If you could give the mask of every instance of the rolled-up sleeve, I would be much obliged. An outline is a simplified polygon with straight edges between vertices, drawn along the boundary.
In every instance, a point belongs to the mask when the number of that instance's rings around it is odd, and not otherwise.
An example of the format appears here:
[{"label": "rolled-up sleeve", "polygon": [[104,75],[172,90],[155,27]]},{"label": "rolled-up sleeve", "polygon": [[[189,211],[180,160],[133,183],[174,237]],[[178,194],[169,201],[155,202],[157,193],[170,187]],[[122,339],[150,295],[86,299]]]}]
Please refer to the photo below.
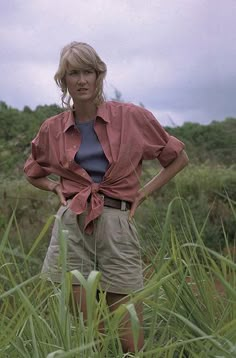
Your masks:
[{"label": "rolled-up sleeve", "polygon": [[143,159],[149,160],[157,158],[163,167],[167,167],[170,163],[176,159],[179,154],[185,147],[184,143],[177,139],[176,137],[169,135],[152,114],[152,113],[146,110],[144,112],[143,141]]},{"label": "rolled-up sleeve", "polygon": [[46,134],[44,130],[44,129],[43,125],[41,129],[39,132],[36,137],[35,137],[31,143],[31,153],[27,160],[26,161],[24,167],[24,171],[26,175],[26,176],[35,178],[42,177],[46,176],[50,174],[50,172],[47,167],[47,156],[46,152],[47,144]]}]

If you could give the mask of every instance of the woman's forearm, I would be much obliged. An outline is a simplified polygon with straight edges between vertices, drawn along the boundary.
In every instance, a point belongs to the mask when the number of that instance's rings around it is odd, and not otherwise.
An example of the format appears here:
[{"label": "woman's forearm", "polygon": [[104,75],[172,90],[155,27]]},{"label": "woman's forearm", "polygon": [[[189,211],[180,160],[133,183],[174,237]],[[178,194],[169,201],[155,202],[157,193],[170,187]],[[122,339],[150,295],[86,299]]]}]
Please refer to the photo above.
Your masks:
[{"label": "woman's forearm", "polygon": [[66,199],[63,194],[61,188],[60,183],[52,180],[47,177],[43,177],[37,178],[27,177],[27,180],[34,186],[42,190],[50,191],[55,193],[58,197],[62,205],[67,205],[67,203]]},{"label": "woman's forearm", "polygon": [[161,169],[161,171],[153,178],[141,189],[139,193],[141,197],[142,201],[143,200],[150,195],[155,191],[160,189],[166,184],[179,172],[188,164],[188,157],[185,151],[183,150],[179,155],[170,165],[165,168]]},{"label": "woman's forearm", "polygon": [[29,182],[34,186],[42,190],[51,191],[56,193],[56,188],[61,184],[58,182],[56,182],[52,180],[47,177],[34,178],[30,177],[26,177]]}]

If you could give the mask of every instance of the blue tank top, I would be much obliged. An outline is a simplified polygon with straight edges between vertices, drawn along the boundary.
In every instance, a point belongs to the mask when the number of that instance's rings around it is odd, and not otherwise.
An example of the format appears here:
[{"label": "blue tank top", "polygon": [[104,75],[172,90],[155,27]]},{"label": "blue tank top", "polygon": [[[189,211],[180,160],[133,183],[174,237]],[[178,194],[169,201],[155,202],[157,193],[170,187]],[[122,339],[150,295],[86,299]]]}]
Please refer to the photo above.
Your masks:
[{"label": "blue tank top", "polygon": [[75,155],[75,160],[82,168],[86,170],[91,177],[94,182],[99,183],[102,181],[108,165],[108,161],[105,155],[101,145],[96,134],[94,130],[94,120],[88,122],[84,122],[77,123],[77,128],[79,129],[81,136],[81,144],[79,149]]}]

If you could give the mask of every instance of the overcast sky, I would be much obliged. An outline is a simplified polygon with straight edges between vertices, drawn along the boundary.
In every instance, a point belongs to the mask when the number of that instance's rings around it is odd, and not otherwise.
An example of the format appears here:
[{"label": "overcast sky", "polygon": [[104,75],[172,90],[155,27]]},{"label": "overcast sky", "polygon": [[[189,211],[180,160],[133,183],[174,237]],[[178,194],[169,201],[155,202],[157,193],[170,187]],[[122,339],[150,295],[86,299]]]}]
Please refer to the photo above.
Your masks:
[{"label": "overcast sky", "polygon": [[236,116],[236,0],[24,0],[2,0],[0,6],[0,61],[1,75],[0,100],[5,101],[8,105],[21,109],[26,105],[34,109],[38,105],[60,103],[60,93],[54,82],[53,77],[58,65],[59,54],[62,47],[73,40],[87,42],[95,48],[109,68],[105,88],[108,99],[114,96],[114,88],[121,92],[124,100],[138,104],[143,103],[145,107],[153,112],[163,125],[175,124],[180,126],[183,122],[190,121],[208,123],[214,120],[221,120],[229,116]]}]

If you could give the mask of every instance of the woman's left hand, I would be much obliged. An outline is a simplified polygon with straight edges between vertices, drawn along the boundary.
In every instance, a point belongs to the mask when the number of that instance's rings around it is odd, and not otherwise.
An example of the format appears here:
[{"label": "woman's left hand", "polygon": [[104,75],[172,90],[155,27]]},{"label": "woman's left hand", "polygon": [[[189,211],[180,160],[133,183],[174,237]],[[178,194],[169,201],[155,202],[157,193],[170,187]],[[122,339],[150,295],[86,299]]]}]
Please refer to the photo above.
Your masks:
[{"label": "woman's left hand", "polygon": [[140,191],[139,191],[136,197],[131,206],[130,212],[129,215],[129,221],[131,221],[136,211],[136,210],[140,204],[144,201],[145,197],[141,194],[144,194]]},{"label": "woman's left hand", "polygon": [[188,164],[188,158],[186,153],[183,149],[173,162],[172,162],[166,167],[161,169],[161,171],[148,182],[143,188],[138,191],[137,195],[131,207],[129,216],[129,220],[131,220],[134,215],[137,208],[143,201],[155,191],[160,189],[167,183],[180,171]]}]

